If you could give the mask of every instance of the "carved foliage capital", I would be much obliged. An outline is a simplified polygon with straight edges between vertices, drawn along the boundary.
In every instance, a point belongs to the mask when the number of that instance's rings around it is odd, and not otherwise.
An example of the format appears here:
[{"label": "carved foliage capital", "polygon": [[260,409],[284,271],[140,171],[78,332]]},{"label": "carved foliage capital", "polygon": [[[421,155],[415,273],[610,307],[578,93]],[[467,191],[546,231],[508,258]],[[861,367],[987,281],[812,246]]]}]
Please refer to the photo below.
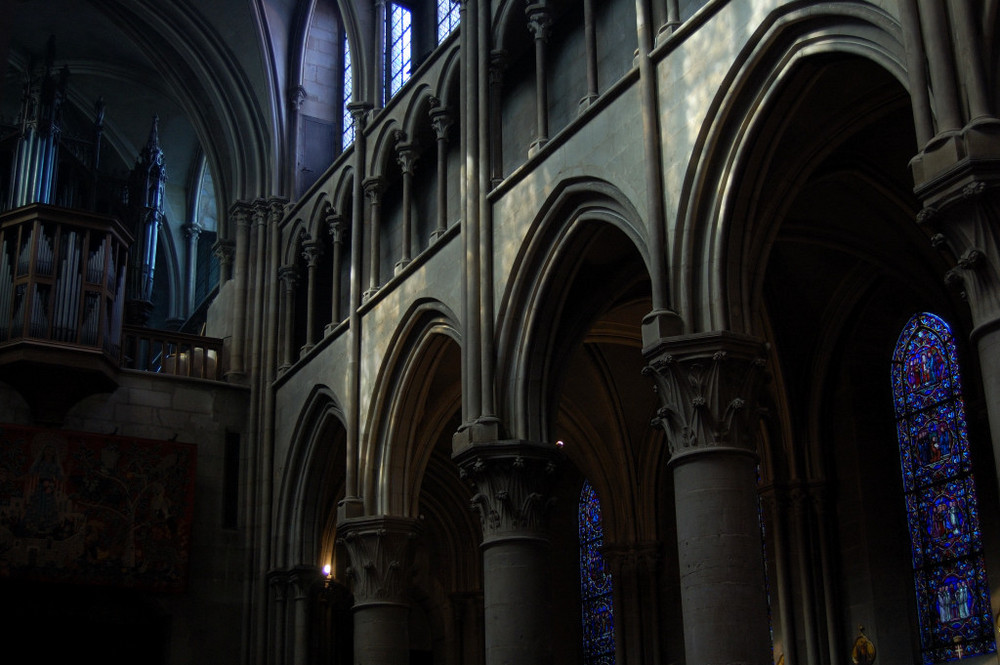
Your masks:
[{"label": "carved foliage capital", "polygon": [[202,226],[196,223],[188,223],[190,224],[185,224],[181,227],[186,238],[190,240],[197,240],[200,235],[204,230]]},{"label": "carved foliage capital", "polygon": [[543,3],[536,3],[527,5],[526,11],[528,22],[528,27],[536,40],[545,41],[548,39],[552,22],[551,13],[547,5]]},{"label": "carved foliage capital", "polygon": [[456,457],[461,476],[473,486],[475,492],[470,505],[480,516],[486,542],[509,536],[522,536],[534,532],[535,536],[544,537],[547,515],[553,500],[548,492],[559,460],[559,452],[553,447],[522,443],[502,444],[498,442],[473,446]]},{"label": "carved foliage capital", "polygon": [[691,337],[665,346],[642,372],[653,379],[661,404],[651,424],[664,428],[672,457],[699,449],[718,447],[737,448],[754,451],[755,445],[751,429],[758,402],[760,385],[765,377],[765,345],[755,340],[728,334],[712,334]]},{"label": "carved foliage capital", "polygon": [[238,228],[246,229],[249,225],[253,209],[252,204],[244,201],[237,201],[230,207],[230,215]]},{"label": "carved foliage capital", "polygon": [[299,271],[297,267],[293,265],[288,265],[280,267],[278,275],[285,287],[286,291],[292,291],[297,284],[299,279]]},{"label": "carved foliage capital", "polygon": [[323,253],[323,246],[321,242],[313,240],[311,240],[304,243],[302,249],[302,257],[307,261],[307,266],[311,268],[316,266]]},{"label": "carved foliage capital", "polygon": [[338,542],[346,549],[350,562],[347,573],[355,599],[355,607],[375,603],[389,603],[408,604],[407,589],[412,571],[412,563],[415,544],[420,532],[419,524],[413,519],[383,516],[379,517],[347,519],[338,526],[339,535]]},{"label": "carved foliage capital", "polygon": [[232,263],[235,252],[235,246],[232,240],[220,239],[212,246],[213,253],[223,266],[228,266]]},{"label": "carved foliage capital", "polygon": [[961,291],[971,308],[975,325],[979,327],[1000,319],[1000,189],[995,180],[986,181],[973,178],[956,182],[939,195],[935,205],[927,205],[917,216],[918,223],[928,226],[932,232],[931,243],[937,249],[948,252],[957,264],[945,274],[945,283]]},{"label": "carved foliage capital", "polygon": [[396,160],[403,174],[413,175],[415,166],[419,158],[419,153],[413,143],[399,143],[396,149]]},{"label": "carved foliage capital", "polygon": [[382,178],[378,176],[372,176],[364,180],[362,184],[364,189],[365,194],[369,201],[373,205],[378,205],[381,200],[382,187],[383,183]]}]

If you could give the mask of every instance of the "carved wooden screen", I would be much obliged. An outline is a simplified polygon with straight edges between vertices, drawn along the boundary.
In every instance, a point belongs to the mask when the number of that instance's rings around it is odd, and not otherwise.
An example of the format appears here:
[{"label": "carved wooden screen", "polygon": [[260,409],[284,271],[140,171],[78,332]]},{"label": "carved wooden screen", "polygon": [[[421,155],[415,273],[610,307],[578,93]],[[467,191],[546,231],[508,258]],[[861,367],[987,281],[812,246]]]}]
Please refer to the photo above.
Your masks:
[{"label": "carved wooden screen", "polygon": [[923,662],[930,664],[994,651],[989,593],[982,553],[981,533],[955,342],[947,323],[931,313],[916,314],[905,326],[895,348],[891,373],[904,492],[911,543]]},{"label": "carved wooden screen", "polygon": [[580,552],[581,603],[582,609],[583,651],[585,665],[615,665],[615,645],[612,578],[601,550],[603,543],[603,532],[600,500],[589,482],[585,482],[580,495],[578,513]]}]

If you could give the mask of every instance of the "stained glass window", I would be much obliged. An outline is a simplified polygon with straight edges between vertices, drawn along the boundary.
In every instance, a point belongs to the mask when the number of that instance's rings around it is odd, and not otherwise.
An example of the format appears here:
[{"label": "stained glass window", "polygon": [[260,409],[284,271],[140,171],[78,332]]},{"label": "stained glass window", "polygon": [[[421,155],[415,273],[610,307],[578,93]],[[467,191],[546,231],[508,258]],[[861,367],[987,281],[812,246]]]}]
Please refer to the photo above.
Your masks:
[{"label": "stained glass window", "polygon": [[601,550],[603,543],[603,532],[600,502],[596,492],[589,482],[585,482],[580,495],[578,511],[579,526],[583,651],[585,665],[615,665],[615,645],[612,578]]},{"label": "stained glass window", "polygon": [[344,64],[342,109],[343,107],[342,125],[343,129],[342,136],[342,148],[346,150],[349,145],[355,140],[355,130],[354,119],[348,107],[352,99],[353,93],[353,80],[352,65],[350,47],[346,38],[343,42],[343,60]]},{"label": "stained glass window", "polygon": [[979,518],[955,342],[948,324],[936,315],[925,313],[915,315],[905,326],[896,345],[892,365],[892,384],[905,500],[911,544],[923,661],[926,665],[995,651]]},{"label": "stained glass window", "polygon": [[388,27],[386,32],[387,46],[386,50],[387,68],[387,99],[399,91],[410,76],[411,60],[411,12],[402,6],[391,2],[387,7],[388,11],[387,17]]},{"label": "stained glass window", "polygon": [[437,40],[438,44],[444,41],[455,29],[459,25],[460,17],[460,6],[458,0],[437,0]]}]

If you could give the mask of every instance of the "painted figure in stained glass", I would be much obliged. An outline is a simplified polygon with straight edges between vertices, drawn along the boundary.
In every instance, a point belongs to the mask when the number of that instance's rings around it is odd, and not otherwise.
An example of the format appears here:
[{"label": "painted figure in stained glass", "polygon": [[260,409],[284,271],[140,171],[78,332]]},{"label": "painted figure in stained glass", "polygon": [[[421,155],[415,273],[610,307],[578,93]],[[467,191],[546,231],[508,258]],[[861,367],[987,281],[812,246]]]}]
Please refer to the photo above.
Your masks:
[{"label": "painted figure in stained glass", "polygon": [[603,543],[603,532],[600,502],[596,492],[589,482],[585,482],[580,495],[578,510],[583,647],[584,664],[589,665],[615,665],[615,647],[612,579],[601,550]]},{"label": "painted figure in stained glass", "polygon": [[925,313],[914,316],[902,330],[893,358],[892,381],[904,492],[911,540],[923,659],[926,665],[995,651],[989,600],[975,490],[955,341],[947,324],[937,316]]}]

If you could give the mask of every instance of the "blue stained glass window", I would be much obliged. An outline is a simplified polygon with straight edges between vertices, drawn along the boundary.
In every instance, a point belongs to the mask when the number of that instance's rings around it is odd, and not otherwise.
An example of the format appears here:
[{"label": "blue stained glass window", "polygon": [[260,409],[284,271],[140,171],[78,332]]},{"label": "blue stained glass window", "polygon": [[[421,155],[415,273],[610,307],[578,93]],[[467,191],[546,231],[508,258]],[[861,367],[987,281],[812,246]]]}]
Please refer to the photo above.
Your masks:
[{"label": "blue stained glass window", "polygon": [[603,543],[603,532],[600,502],[596,492],[589,482],[585,482],[580,495],[578,511],[580,551],[580,569],[584,665],[615,665],[615,645],[612,578],[601,550]]},{"label": "blue stained glass window", "polygon": [[410,77],[411,59],[411,12],[400,5],[391,2],[388,6],[388,28],[386,32],[387,44],[386,52],[387,68],[387,99],[398,92]]},{"label": "blue stained glass window", "polygon": [[343,111],[342,124],[343,128],[342,139],[342,148],[345,149],[355,140],[355,128],[354,119],[348,107],[352,99],[353,93],[353,80],[352,65],[350,47],[348,41],[344,38],[343,55],[344,66],[343,87]]},{"label": "blue stained glass window", "polygon": [[460,21],[460,6],[458,0],[437,0],[437,43],[439,44],[445,40],[458,26]]},{"label": "blue stained glass window", "polygon": [[901,332],[892,360],[892,382],[900,457],[914,571],[923,661],[926,665],[995,651],[979,518],[955,343],[949,326],[936,315],[925,313],[914,316]]}]

